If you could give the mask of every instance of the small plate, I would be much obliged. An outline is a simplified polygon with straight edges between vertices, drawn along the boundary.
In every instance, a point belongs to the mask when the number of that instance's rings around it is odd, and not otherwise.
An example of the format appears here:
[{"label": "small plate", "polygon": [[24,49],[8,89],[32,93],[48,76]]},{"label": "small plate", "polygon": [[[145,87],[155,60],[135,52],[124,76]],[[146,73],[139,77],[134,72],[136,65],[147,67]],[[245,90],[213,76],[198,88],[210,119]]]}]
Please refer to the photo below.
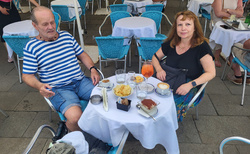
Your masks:
[{"label": "small plate", "polygon": [[136,75],[135,78],[138,76],[142,77],[144,79],[138,82],[136,81],[138,80],[135,80],[136,84],[138,84],[142,82],[143,81],[145,81],[145,77],[141,75]]},{"label": "small plate", "polygon": [[102,86],[100,83],[96,86],[100,89],[102,89],[104,87],[108,90],[106,91],[109,91],[113,89],[114,85],[114,83],[110,82],[110,85],[106,87],[106,86]]},{"label": "small plate", "polygon": [[155,92],[158,96],[163,97],[168,97],[172,94],[172,90],[170,90],[170,92],[164,95],[160,93],[157,92],[157,89],[155,89]]},{"label": "small plate", "polygon": [[[150,116],[141,109],[138,109],[138,113],[147,118],[150,118]],[[158,109],[156,106],[155,108],[153,108],[151,112],[148,113],[152,116],[154,116],[158,113]]]},{"label": "small plate", "polygon": [[[148,83],[147,84],[147,93],[151,93],[154,92],[155,88],[152,84]],[[141,91],[140,87],[139,85],[139,88]],[[145,91],[146,91],[146,90],[145,89]]]},{"label": "small plate", "polygon": [[112,91],[115,96],[123,98],[126,98],[132,95],[134,90],[133,89],[131,86],[131,91],[129,95],[125,96],[120,97],[122,96],[117,96],[114,91],[114,87]]}]

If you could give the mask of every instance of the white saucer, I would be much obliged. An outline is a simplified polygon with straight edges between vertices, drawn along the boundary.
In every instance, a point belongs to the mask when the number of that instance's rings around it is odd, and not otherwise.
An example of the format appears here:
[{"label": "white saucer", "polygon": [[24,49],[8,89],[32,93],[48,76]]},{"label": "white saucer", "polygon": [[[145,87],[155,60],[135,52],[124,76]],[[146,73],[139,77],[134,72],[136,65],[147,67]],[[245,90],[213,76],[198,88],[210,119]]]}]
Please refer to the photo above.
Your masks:
[{"label": "white saucer", "polygon": [[[152,84],[148,83],[147,84],[148,89],[147,87],[147,93],[152,93],[155,89],[155,88]],[[139,88],[140,90],[140,85]],[[145,91],[146,91],[146,90],[145,89]]]},{"label": "white saucer", "polygon": [[109,82],[111,83],[107,86],[102,86],[101,81],[97,86],[97,88],[102,89],[103,87],[107,89],[109,91],[113,89],[114,85],[114,83]]},{"label": "white saucer", "polygon": [[[138,113],[147,118],[150,118],[150,116],[141,109],[138,109]],[[158,111],[157,107],[155,107],[151,110],[152,111],[148,113],[152,116],[155,116],[158,112]]]},{"label": "white saucer", "polygon": [[172,89],[169,93],[162,95],[164,94],[159,93],[156,88],[155,91],[155,92],[158,96],[163,97],[169,97],[172,93]]}]

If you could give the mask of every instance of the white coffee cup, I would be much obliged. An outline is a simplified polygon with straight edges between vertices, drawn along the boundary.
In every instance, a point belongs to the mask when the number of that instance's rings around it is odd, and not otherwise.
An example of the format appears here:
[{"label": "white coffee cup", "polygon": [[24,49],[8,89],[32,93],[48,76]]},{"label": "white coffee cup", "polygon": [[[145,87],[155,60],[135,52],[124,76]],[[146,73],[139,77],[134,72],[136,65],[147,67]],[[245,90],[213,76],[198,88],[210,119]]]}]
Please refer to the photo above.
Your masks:
[{"label": "white coffee cup", "polygon": [[169,84],[162,82],[161,82],[157,84],[157,89],[156,87],[157,92],[163,95],[167,95],[170,91],[170,87]]},{"label": "white coffee cup", "polygon": [[106,78],[104,78],[104,79],[100,81],[100,86],[105,87],[109,87],[110,85],[110,80]]}]

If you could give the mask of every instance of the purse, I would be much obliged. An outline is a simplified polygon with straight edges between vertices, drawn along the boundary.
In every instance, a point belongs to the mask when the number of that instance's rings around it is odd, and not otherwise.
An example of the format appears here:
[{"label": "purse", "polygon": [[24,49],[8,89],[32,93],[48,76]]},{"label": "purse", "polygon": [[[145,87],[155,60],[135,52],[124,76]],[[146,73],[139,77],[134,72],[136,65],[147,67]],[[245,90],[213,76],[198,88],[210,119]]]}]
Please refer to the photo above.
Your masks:
[{"label": "purse", "polygon": [[[167,83],[169,84],[171,89],[173,89],[174,94],[175,93],[179,86],[180,86],[185,83],[186,83],[186,76],[188,69],[180,69],[174,68],[170,66],[166,65],[166,63],[164,59],[163,60],[159,60],[158,56],[155,54],[154,54],[155,56],[158,60],[162,68],[166,73],[166,77],[165,81],[162,81]],[[156,77],[156,73],[152,76]]]}]

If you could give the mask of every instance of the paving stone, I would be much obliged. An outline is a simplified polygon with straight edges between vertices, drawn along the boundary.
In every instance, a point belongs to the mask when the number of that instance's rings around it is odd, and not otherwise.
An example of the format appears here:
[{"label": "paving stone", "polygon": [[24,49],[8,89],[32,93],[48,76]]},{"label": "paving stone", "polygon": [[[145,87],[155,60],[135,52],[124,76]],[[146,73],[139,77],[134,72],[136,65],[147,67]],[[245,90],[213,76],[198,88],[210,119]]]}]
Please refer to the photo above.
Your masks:
[{"label": "paving stone", "polygon": [[0,75],[0,80],[1,86],[0,87],[0,91],[7,91],[17,82],[19,82],[17,77],[15,76],[10,76]]},{"label": "paving stone", "polygon": [[216,76],[215,78],[210,81],[209,82],[206,87],[206,93],[211,94],[231,94],[227,87],[226,87],[224,83],[221,79],[219,79],[221,78]]},{"label": "paving stone", "polygon": [[[31,138],[1,138],[0,143],[1,154],[18,154],[23,153],[27,146],[31,140]],[[36,143],[31,150],[29,154],[37,154],[41,153],[44,145],[45,145],[46,141],[46,139],[38,139]]]},{"label": "paving stone", "polygon": [[250,97],[245,97],[245,102],[244,106],[242,106],[240,105],[241,101],[241,96],[239,95],[210,95],[210,97],[219,115],[237,115],[237,116],[241,115],[246,116],[250,116]]},{"label": "paving stone", "polygon": [[249,134],[250,124],[250,120],[248,117],[240,116],[200,116],[200,119],[197,121],[195,121],[198,132],[199,132],[202,143],[207,144],[211,144],[211,143],[219,145],[222,140],[228,137],[233,136],[241,136],[246,138],[250,138],[250,132]]},{"label": "paving stone", "polygon": [[34,119],[37,113],[33,112],[8,112],[9,116],[8,118],[7,118],[1,123],[0,128],[0,137],[22,137],[26,130],[27,130],[31,123]]},{"label": "paving stone", "polygon": [[15,108],[18,104],[24,97],[27,93],[28,92],[25,91],[21,92],[0,92],[0,108],[4,110],[14,110]]},{"label": "paving stone", "polygon": [[48,111],[49,108],[47,103],[44,98],[39,94],[41,93],[35,92],[29,92],[22,100],[17,106],[15,109],[17,111]]}]

